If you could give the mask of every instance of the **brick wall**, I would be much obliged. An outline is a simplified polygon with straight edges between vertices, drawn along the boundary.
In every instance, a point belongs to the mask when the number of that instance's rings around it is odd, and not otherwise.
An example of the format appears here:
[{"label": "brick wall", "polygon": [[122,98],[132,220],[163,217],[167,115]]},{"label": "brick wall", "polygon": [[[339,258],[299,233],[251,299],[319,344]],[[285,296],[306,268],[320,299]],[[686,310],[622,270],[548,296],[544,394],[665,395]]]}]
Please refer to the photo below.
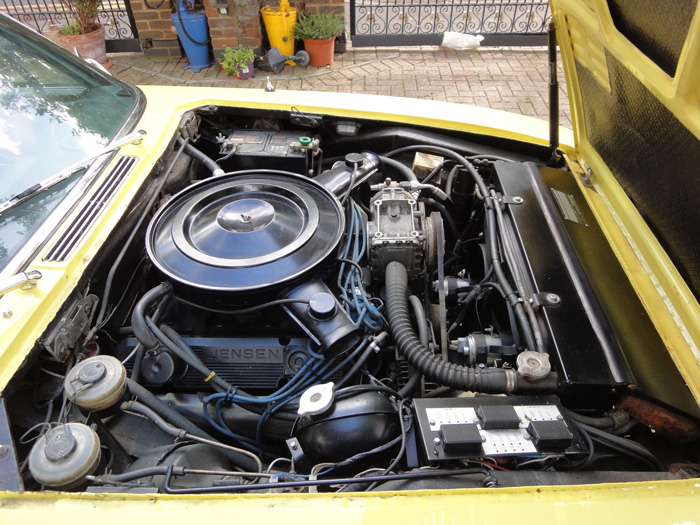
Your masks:
[{"label": "brick wall", "polygon": [[[207,18],[215,58],[221,57],[225,46],[232,47],[244,46],[259,49],[262,43],[262,20],[260,14],[261,5],[278,5],[278,0],[248,0],[225,0],[228,8],[228,14],[221,14],[217,0],[202,0]],[[165,0],[157,10],[148,8],[145,1],[150,5],[157,6],[161,0],[130,0],[132,10],[144,54],[147,56],[182,57],[182,51],[170,17],[171,11],[169,0]],[[289,2],[299,10],[305,9],[311,12],[333,11],[340,14],[344,14],[344,0],[293,0]]]},{"label": "brick wall", "polygon": [[[158,9],[149,9],[143,0],[129,0],[132,9],[142,49],[146,56],[178,57],[182,56],[181,48],[170,17],[171,12],[169,0],[165,0]],[[159,4],[161,0],[148,0],[148,4],[155,7]]]},{"label": "brick wall", "polygon": [[305,10],[312,12],[324,12],[329,11],[334,12],[338,14],[344,14],[344,0],[305,0]]},{"label": "brick wall", "polygon": [[214,54],[217,59],[223,52],[225,46],[236,48],[240,45],[252,48],[260,48],[262,40],[260,9],[260,0],[227,0],[228,14],[221,14],[216,0],[203,0],[208,21]]}]

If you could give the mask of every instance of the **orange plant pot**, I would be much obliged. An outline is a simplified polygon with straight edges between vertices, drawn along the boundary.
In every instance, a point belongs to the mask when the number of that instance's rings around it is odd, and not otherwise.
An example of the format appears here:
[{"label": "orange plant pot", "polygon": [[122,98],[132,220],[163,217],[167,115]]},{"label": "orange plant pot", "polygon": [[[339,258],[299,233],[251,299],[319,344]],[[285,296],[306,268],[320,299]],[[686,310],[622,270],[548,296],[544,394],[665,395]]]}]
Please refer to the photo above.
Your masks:
[{"label": "orange plant pot", "polygon": [[333,63],[334,47],[335,37],[328,38],[330,39],[320,40],[304,39],[304,46],[310,58],[309,65],[317,67],[324,67]]},{"label": "orange plant pot", "polygon": [[108,69],[112,66],[112,61],[106,56],[105,41],[105,35],[103,26],[99,24],[94,24],[95,30],[85,34],[68,36],[59,34],[56,35],[56,40],[59,45],[73,54],[75,48],[83,59],[90,58],[95,60],[103,66]]}]

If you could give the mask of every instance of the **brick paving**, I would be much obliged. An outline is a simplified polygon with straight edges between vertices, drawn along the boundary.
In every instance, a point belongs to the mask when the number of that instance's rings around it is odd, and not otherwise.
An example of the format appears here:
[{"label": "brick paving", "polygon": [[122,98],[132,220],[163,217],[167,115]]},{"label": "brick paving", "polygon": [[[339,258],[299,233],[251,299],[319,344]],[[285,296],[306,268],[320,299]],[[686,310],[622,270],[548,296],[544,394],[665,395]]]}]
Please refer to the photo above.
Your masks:
[{"label": "brick paving", "polygon": [[[216,66],[195,73],[191,70],[184,70],[187,60],[148,58],[138,54],[119,54],[111,56],[114,63],[111,73],[118,78],[140,85],[189,85],[264,89],[267,74],[277,89],[284,89],[363,93],[436,100],[467,104],[519,113],[548,120],[548,77],[547,50],[541,47],[523,48],[482,48],[470,51],[458,51],[432,46],[412,48],[350,48],[345,54],[336,54],[334,64],[326,68],[286,66],[280,74],[269,73],[256,70],[256,78],[244,81],[228,77]],[[562,66],[559,62],[561,125],[571,128],[570,112]]]}]

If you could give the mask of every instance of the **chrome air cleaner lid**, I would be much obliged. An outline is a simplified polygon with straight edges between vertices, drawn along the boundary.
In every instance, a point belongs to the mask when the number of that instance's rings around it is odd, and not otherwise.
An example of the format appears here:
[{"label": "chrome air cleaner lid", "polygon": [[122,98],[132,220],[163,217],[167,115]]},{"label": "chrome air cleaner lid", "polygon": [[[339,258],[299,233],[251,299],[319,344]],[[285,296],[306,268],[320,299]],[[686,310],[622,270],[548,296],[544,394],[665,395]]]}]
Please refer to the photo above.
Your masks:
[{"label": "chrome air cleaner lid", "polygon": [[309,272],[334,251],[343,233],[344,215],[338,199],[323,186],[310,179],[291,173],[268,170],[247,170],[209,179],[191,186],[173,197],[152,219],[147,232],[147,251],[153,263],[170,279],[197,289],[227,292],[245,292],[284,284]]}]

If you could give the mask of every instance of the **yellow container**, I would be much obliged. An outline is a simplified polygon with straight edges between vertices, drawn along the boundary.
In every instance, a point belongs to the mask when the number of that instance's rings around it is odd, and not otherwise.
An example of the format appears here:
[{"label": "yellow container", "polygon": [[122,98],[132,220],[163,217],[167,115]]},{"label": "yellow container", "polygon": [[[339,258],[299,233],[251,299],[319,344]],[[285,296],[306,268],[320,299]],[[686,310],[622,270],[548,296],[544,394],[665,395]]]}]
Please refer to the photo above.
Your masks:
[{"label": "yellow container", "polygon": [[294,54],[294,46],[293,29],[297,19],[297,10],[289,5],[288,0],[281,0],[279,7],[266,6],[261,9],[263,19],[270,43],[270,47],[276,47],[281,54],[287,56]]}]

